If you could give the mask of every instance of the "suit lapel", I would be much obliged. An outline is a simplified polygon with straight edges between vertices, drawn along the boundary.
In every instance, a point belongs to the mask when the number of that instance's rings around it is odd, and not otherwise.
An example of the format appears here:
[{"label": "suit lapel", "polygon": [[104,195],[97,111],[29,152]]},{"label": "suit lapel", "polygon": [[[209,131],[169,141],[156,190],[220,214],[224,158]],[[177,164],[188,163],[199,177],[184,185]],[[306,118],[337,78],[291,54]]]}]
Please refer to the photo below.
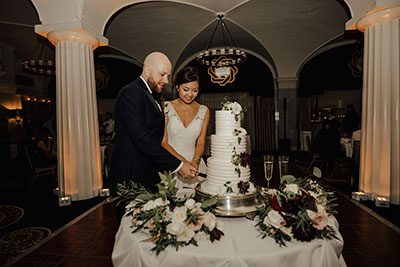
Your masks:
[{"label": "suit lapel", "polygon": [[[161,112],[154,98],[147,88],[143,81],[139,78],[142,85],[142,88],[149,99],[159,115],[164,119],[164,115],[162,111]],[[161,108],[162,110],[162,107]]]}]

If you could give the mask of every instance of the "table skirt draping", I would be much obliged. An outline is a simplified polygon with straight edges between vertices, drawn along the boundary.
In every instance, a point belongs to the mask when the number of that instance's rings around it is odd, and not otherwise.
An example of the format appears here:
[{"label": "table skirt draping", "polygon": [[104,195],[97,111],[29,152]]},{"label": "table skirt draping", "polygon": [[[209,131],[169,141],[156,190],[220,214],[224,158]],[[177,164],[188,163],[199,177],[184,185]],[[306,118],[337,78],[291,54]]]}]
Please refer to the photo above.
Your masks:
[{"label": "table skirt draping", "polygon": [[329,224],[335,229],[338,239],[326,240],[317,239],[310,242],[300,242],[294,240],[281,247],[271,238],[260,239],[260,234],[254,226],[256,223],[245,218],[222,218],[224,225],[224,236],[220,241],[200,243],[198,247],[191,245],[181,248],[177,251],[170,247],[158,255],[151,251],[153,244],[149,242],[141,242],[150,236],[144,232],[132,234],[131,217],[124,216],[116,236],[112,256],[113,265],[118,267],[129,266],[141,267],[166,266],[182,267],[189,266],[252,267],[300,266],[323,267],[347,266],[341,254],[343,246],[343,240],[338,230],[338,223],[334,217],[330,217]]}]

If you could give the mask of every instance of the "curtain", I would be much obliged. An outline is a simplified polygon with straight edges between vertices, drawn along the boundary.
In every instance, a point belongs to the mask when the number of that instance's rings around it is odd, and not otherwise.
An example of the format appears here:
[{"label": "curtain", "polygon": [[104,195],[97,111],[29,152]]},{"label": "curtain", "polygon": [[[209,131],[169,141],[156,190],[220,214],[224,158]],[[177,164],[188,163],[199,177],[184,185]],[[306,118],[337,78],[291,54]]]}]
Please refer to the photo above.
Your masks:
[{"label": "curtain", "polygon": [[312,109],[312,101],[311,97],[300,97],[298,100],[298,125],[299,131],[311,131],[311,127]]},{"label": "curtain", "polygon": [[266,98],[259,96],[255,96],[255,119],[256,123],[255,132],[255,150],[262,151],[275,150],[275,120],[274,116],[275,112],[274,99],[272,98]]}]

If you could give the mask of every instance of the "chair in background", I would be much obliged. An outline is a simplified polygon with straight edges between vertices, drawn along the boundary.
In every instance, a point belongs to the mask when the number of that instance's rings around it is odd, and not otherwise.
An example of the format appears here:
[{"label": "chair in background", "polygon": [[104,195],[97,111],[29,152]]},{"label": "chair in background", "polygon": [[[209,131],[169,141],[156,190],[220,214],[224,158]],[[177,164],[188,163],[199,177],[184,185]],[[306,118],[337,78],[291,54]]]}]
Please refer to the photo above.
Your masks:
[{"label": "chair in background", "polygon": [[25,151],[27,160],[32,173],[30,178],[29,185],[29,190],[31,189],[33,185],[37,178],[37,177],[44,176],[52,175],[53,179],[54,185],[56,184],[56,171],[57,167],[56,164],[51,165],[47,166],[34,166],[37,165],[33,162],[31,154],[26,146],[25,147]]},{"label": "chair in background", "polygon": [[105,151],[105,157],[104,168],[104,172],[105,178],[108,178],[108,173],[111,166],[112,158],[114,147],[114,143],[109,143],[106,148]]},{"label": "chair in background", "polygon": [[307,168],[307,171],[309,171],[316,163],[320,163],[319,167],[320,166],[321,167],[322,162],[323,162],[321,158],[320,154],[316,153],[313,153],[312,150],[311,141],[309,136],[306,136],[306,143],[308,147],[308,151],[311,158],[311,161]]}]

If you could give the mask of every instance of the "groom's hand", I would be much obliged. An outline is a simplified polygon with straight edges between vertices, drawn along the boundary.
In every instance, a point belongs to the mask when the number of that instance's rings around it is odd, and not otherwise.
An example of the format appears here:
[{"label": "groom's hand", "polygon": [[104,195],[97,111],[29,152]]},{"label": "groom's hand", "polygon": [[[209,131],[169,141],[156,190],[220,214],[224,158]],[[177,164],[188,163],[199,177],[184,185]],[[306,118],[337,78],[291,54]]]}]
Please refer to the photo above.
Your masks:
[{"label": "groom's hand", "polygon": [[181,169],[177,172],[181,175],[186,178],[193,178],[197,177],[198,173],[197,169],[194,167],[188,162],[183,162]]}]

